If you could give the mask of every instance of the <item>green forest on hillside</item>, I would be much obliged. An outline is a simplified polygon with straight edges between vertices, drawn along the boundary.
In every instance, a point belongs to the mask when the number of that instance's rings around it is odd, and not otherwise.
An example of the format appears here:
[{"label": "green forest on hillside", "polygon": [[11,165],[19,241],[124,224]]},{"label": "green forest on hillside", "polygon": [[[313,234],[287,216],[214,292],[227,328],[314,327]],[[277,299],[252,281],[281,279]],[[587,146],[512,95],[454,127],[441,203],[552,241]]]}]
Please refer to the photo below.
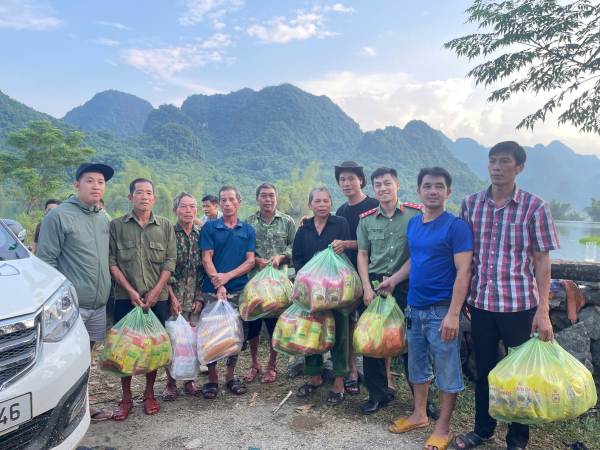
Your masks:
[{"label": "green forest on hillside", "polygon": [[[439,134],[424,122],[412,121],[403,129],[392,127],[367,133],[326,96],[315,96],[288,84],[256,90],[245,89],[225,95],[191,95],[180,108],[173,105],[163,105],[144,114],[145,101],[131,95],[113,91],[100,92],[92,100],[68,113],[60,120],[38,112],[0,93],[0,151],[13,152],[6,144],[7,133],[26,127],[29,120],[47,120],[65,132],[84,131],[84,145],[96,150],[92,160],[109,164],[117,170],[117,178],[108,184],[107,203],[108,211],[114,214],[128,207],[123,188],[135,175],[135,171],[149,175],[161,188],[157,190],[161,213],[169,212],[169,200],[160,197],[177,195],[179,189],[189,189],[198,195],[215,194],[221,185],[228,183],[240,187],[244,202],[244,213],[254,207],[254,187],[262,181],[277,182],[287,199],[281,204],[298,212],[306,212],[307,197],[301,206],[289,204],[289,200],[302,201],[297,192],[308,193],[309,185],[324,184],[332,190],[336,209],[345,199],[335,184],[333,166],[350,159],[365,165],[368,174],[379,166],[393,166],[398,170],[401,186],[400,199],[416,203],[416,175],[421,167],[436,165],[445,166],[454,176],[452,201],[457,204],[467,195],[484,187],[482,180],[448,150]],[[9,186],[4,183],[1,195],[8,199]],[[67,185],[59,195],[66,196],[73,189]],[[372,193],[369,183],[365,193]],[[142,130],[133,136],[131,130]],[[76,124],[66,123],[72,119]]]}]

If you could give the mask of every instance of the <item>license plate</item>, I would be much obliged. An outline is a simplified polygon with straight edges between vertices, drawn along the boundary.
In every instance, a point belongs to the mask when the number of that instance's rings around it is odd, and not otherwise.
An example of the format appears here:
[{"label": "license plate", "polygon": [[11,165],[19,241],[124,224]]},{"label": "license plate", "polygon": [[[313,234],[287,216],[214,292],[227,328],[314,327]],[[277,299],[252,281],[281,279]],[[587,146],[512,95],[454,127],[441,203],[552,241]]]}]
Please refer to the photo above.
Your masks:
[{"label": "license plate", "polygon": [[7,430],[17,426],[22,423],[29,421],[32,417],[32,407],[31,392],[20,396],[0,403],[0,434]]}]

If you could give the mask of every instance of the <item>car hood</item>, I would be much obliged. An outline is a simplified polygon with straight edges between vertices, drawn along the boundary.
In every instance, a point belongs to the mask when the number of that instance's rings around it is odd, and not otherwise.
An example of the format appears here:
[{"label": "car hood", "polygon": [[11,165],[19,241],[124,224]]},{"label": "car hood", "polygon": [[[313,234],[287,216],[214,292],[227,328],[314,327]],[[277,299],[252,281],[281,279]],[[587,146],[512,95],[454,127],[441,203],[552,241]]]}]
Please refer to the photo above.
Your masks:
[{"label": "car hood", "polygon": [[29,257],[16,260],[0,261],[0,320],[6,319],[33,313],[59,288],[66,279],[61,273],[44,263],[33,255]]}]

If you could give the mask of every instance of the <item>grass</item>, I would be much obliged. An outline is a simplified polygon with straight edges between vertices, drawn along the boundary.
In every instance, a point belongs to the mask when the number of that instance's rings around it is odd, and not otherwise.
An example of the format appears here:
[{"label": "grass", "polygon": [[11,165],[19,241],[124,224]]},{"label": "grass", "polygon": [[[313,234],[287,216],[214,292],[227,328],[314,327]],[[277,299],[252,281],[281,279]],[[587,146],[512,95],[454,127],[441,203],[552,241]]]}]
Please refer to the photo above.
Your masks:
[{"label": "grass", "polygon": [[584,245],[588,242],[595,242],[600,245],[600,237],[584,237],[579,239],[579,243]]}]

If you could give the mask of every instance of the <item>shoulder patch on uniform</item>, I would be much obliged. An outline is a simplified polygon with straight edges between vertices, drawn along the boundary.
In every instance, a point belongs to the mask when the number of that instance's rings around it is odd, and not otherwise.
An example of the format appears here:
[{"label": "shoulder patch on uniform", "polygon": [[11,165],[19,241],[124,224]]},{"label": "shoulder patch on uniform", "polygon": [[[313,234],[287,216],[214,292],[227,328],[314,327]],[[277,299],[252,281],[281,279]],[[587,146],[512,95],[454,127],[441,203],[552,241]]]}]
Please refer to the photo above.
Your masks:
[{"label": "shoulder patch on uniform", "polygon": [[377,211],[378,209],[379,208],[374,208],[370,210],[363,213],[359,215],[360,220],[361,219]]},{"label": "shoulder patch on uniform", "polygon": [[424,206],[422,205],[411,203],[405,202],[404,205],[405,206],[416,209],[421,210],[423,210]]}]

